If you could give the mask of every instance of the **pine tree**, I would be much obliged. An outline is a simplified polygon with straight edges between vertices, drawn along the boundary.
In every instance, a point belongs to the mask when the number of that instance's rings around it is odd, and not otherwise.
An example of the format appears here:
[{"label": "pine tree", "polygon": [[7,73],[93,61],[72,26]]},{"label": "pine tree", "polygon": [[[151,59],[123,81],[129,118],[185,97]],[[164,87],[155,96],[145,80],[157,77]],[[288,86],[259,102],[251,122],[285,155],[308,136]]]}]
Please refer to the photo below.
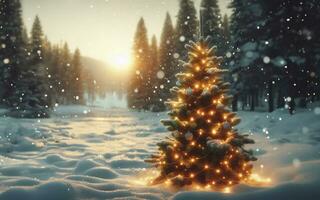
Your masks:
[{"label": "pine tree", "polygon": [[139,110],[144,109],[148,109],[148,96],[147,89],[149,86],[148,76],[148,72],[150,65],[150,51],[145,23],[142,17],[138,23],[136,34],[134,38],[134,45],[133,49],[134,53],[134,65],[131,71],[130,83],[128,89],[128,104],[129,108],[137,109]]},{"label": "pine tree", "polygon": [[162,120],[162,122],[172,133],[172,137],[158,144],[159,148],[159,153],[151,157],[147,162],[152,162],[160,171],[160,175],[151,183],[156,184],[168,182],[176,186],[181,187],[194,184],[209,188],[212,187],[220,187],[233,185],[249,178],[253,166],[248,162],[256,160],[251,151],[248,151],[243,148],[245,144],[255,143],[245,135],[240,135],[234,127],[240,123],[240,119],[236,117],[236,113],[230,112],[228,106],[232,97],[227,95],[230,84],[223,81],[222,74],[227,71],[219,68],[219,60],[214,54],[214,48],[210,48],[208,40],[201,39],[196,43],[191,42],[187,47],[189,51],[189,62],[184,64],[185,72],[177,74],[178,82],[177,87],[172,88],[172,92],[176,93],[177,99],[168,102],[172,109],[169,114],[171,118],[170,120]]},{"label": "pine tree", "polygon": [[230,50],[231,38],[230,26],[229,21],[228,14],[224,15],[222,23],[222,43],[221,52],[222,50],[221,56],[227,57],[226,56],[227,52]]},{"label": "pine tree", "polygon": [[[180,0],[180,4],[179,7],[180,7],[177,20],[176,31],[176,53],[180,56],[175,56],[180,59],[185,59],[187,56],[187,52],[184,47],[190,40],[194,40],[198,35],[198,23],[196,10],[194,4],[195,3],[191,0]],[[179,72],[180,68],[176,68],[176,72]]]},{"label": "pine tree", "polygon": [[222,56],[224,52],[223,53],[224,47],[223,38],[221,26],[222,23],[220,10],[218,4],[218,0],[202,0],[201,5],[201,13],[200,11],[202,23],[203,26],[201,27],[203,34],[203,36],[207,37],[208,36],[212,37],[213,43],[213,44],[217,46],[217,54],[218,56]]},{"label": "pine tree", "polygon": [[61,98],[60,102],[63,104],[67,104],[72,102],[73,99],[70,91],[71,91],[70,85],[71,69],[71,56],[68,44],[65,42],[62,48],[61,53],[60,73],[59,75],[61,78],[60,82],[60,86],[59,95]]},{"label": "pine tree", "polygon": [[175,58],[174,59],[175,53],[175,34],[174,29],[171,18],[169,13],[167,13],[165,21],[162,32],[160,45],[159,56],[159,61],[160,69],[157,73],[157,76],[159,80],[158,83],[159,104],[159,108],[162,112],[165,108],[164,102],[171,96],[170,93],[169,89],[175,85],[176,79],[174,76],[175,73],[177,73]]},{"label": "pine tree", "polygon": [[48,89],[47,70],[44,64],[42,55],[43,49],[43,34],[42,29],[39,18],[37,16],[32,27],[31,36],[31,44],[30,42],[31,53],[30,58],[27,63],[19,68],[19,81],[17,82],[14,94],[12,98],[13,107],[10,113],[11,116],[16,117],[40,118],[49,117],[49,109],[51,105],[50,100],[48,96]]},{"label": "pine tree", "polygon": [[23,24],[21,14],[21,4],[19,0],[0,0],[0,59],[0,97],[2,102],[9,105],[12,105],[8,98],[12,96],[14,92],[18,79],[19,69],[20,65],[23,65],[25,61],[24,56],[26,46],[25,45],[23,37]]},{"label": "pine tree", "polygon": [[[231,24],[230,24],[232,35],[232,56],[229,67],[234,72],[237,77],[238,81],[234,83],[233,87],[238,89],[242,99],[243,99],[243,105],[250,104],[250,110],[254,112],[257,102],[257,96],[267,81],[266,79],[274,76],[267,76],[266,73],[270,69],[270,65],[267,67],[263,61],[266,54],[265,49],[266,44],[265,38],[265,34],[263,34],[262,27],[264,27],[264,14],[261,1],[256,0],[252,1],[232,0],[230,6],[233,10],[231,17]],[[248,98],[250,102],[246,102]]]},{"label": "pine tree", "polygon": [[316,17],[319,10],[320,5],[319,1],[312,0],[305,2],[301,2],[289,0],[281,0],[276,2],[270,1],[265,2],[265,8],[268,15],[265,32],[271,37],[269,44],[271,44],[268,49],[269,51],[274,53],[276,57],[272,60],[275,65],[282,68],[284,72],[284,77],[287,87],[282,90],[289,91],[286,93],[290,113],[294,113],[295,107],[295,101],[297,97],[301,98],[299,105],[302,107],[306,107],[308,99],[312,99],[312,95],[315,91],[316,79],[316,60],[315,62],[317,56],[315,51],[317,43],[317,38],[314,33],[316,32],[317,27],[314,17]]},{"label": "pine tree", "polygon": [[43,54],[42,56],[44,49],[43,47],[44,43],[44,36],[41,25],[40,20],[38,16],[36,16],[36,17],[33,24],[31,32],[31,43],[30,47],[31,49],[31,53],[30,64],[37,64],[43,61]]},{"label": "pine tree", "polygon": [[150,100],[150,110],[155,112],[159,111],[159,101],[158,86],[159,80],[157,76],[157,74],[159,71],[159,62],[158,47],[157,40],[155,35],[154,34],[151,41],[150,52],[150,67],[151,65],[150,72],[150,86],[149,95],[151,99]]},{"label": "pine tree", "polygon": [[72,66],[72,77],[70,81],[71,87],[70,86],[71,90],[70,92],[73,94],[73,103],[76,104],[84,104],[83,93],[83,80],[82,69],[80,49],[76,49],[75,53],[74,53],[71,66]]},{"label": "pine tree", "polygon": [[61,63],[61,50],[59,46],[57,45],[53,45],[52,48],[51,59],[47,61],[50,63],[48,64],[49,68],[49,72],[50,76],[49,80],[49,84],[51,99],[51,104],[53,105],[57,103],[60,103],[60,97],[59,95],[61,91],[61,85],[62,81],[61,76],[62,72]]}]

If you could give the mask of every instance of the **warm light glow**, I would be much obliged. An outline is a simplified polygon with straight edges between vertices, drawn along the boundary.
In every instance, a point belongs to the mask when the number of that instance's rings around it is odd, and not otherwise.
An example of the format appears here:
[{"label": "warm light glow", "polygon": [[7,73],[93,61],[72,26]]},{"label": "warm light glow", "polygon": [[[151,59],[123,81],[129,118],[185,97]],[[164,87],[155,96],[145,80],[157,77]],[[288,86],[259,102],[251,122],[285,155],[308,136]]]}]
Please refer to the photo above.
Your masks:
[{"label": "warm light glow", "polygon": [[249,178],[249,183],[250,183],[254,185],[267,185],[271,184],[272,181],[271,178],[266,178],[262,177],[258,174],[251,174],[251,176]]},{"label": "warm light glow", "polygon": [[109,59],[108,59],[113,68],[117,69],[118,70],[125,70],[129,68],[131,63],[131,60],[129,55],[121,54],[115,54],[117,55],[110,56]]},{"label": "warm light glow", "polygon": [[231,189],[228,187],[226,187],[223,192],[226,193],[231,193]]}]

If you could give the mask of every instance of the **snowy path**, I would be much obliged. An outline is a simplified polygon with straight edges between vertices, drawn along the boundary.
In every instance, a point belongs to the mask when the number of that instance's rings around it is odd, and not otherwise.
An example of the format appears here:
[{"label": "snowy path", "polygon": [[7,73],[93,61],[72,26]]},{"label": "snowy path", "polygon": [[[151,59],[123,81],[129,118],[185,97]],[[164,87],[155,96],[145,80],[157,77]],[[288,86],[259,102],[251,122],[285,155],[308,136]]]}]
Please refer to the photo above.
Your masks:
[{"label": "snowy path", "polygon": [[233,194],[226,194],[207,192],[183,192],[176,194],[163,187],[149,187],[145,185],[143,180],[149,172],[148,165],[142,161],[156,149],[155,144],[168,134],[158,121],[162,118],[166,118],[166,114],[140,113],[129,112],[124,109],[103,110],[96,108],[88,112],[85,107],[63,108],[51,119],[40,120],[0,118],[0,193],[0,200],[37,200],[102,199],[165,199],[173,198],[177,200],[198,199],[257,199],[269,199],[278,197],[296,199],[309,199],[320,199],[320,193],[317,188],[320,182],[320,116],[317,109],[301,113],[291,117],[284,111],[277,111],[271,115],[264,113],[239,113],[244,120],[239,129],[243,132],[252,133],[257,142],[253,147],[260,160],[256,163],[255,172],[266,178],[271,178],[272,182],[259,187],[242,185],[232,189]]}]

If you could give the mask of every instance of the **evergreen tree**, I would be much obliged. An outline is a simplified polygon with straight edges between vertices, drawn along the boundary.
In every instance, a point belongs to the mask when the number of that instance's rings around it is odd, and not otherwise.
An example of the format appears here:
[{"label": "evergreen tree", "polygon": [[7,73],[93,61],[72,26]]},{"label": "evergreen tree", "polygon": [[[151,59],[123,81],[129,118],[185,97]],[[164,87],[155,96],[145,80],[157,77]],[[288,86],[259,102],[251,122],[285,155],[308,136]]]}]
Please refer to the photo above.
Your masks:
[{"label": "evergreen tree", "polygon": [[70,85],[71,69],[71,56],[68,44],[65,42],[62,48],[61,53],[61,57],[60,62],[61,60],[60,67],[60,72],[59,76],[61,77],[60,84],[60,88],[59,95],[61,98],[60,102],[63,104],[67,104],[72,102],[73,98],[72,97]]},{"label": "evergreen tree", "polygon": [[[179,7],[179,11],[177,19],[176,32],[176,52],[178,56],[174,56],[181,59],[185,59],[187,56],[187,52],[184,47],[190,40],[194,40],[198,35],[198,23],[196,10],[194,4],[195,3],[191,0],[179,0],[180,2]],[[176,72],[177,72],[181,71],[177,67]]]},{"label": "evergreen tree", "polygon": [[158,86],[159,80],[157,76],[157,74],[159,71],[159,64],[158,47],[157,40],[155,35],[153,35],[150,48],[150,64],[151,68],[150,75],[150,84],[149,96],[151,97],[150,102],[150,110],[153,111],[159,111],[159,93]]},{"label": "evergreen tree", "polygon": [[16,117],[25,117],[38,118],[49,117],[50,100],[48,97],[48,88],[47,71],[43,61],[42,53],[43,51],[43,34],[39,18],[37,16],[32,27],[31,36],[31,44],[30,42],[31,53],[30,58],[27,63],[19,68],[19,81],[17,82],[14,94],[12,97],[12,100],[14,108],[11,110],[10,115]]},{"label": "evergreen tree", "polygon": [[222,75],[226,70],[219,69],[219,59],[213,53],[214,49],[208,45],[208,39],[204,40],[201,39],[198,43],[192,43],[187,47],[189,51],[189,62],[184,64],[185,72],[176,75],[179,80],[179,84],[171,90],[177,95],[176,100],[167,102],[172,109],[169,114],[172,120],[162,120],[162,122],[172,133],[172,137],[158,144],[159,148],[159,153],[151,157],[147,162],[152,162],[160,171],[160,175],[151,183],[156,184],[167,182],[179,187],[188,186],[194,184],[209,188],[214,187],[231,186],[249,178],[253,166],[249,163],[256,160],[251,151],[244,150],[244,145],[254,143],[254,141],[250,139],[245,135],[240,135],[234,127],[240,123],[240,119],[236,117],[236,113],[230,112],[228,108],[229,103],[232,97],[227,95],[230,84],[223,81]]},{"label": "evergreen tree", "polygon": [[133,67],[131,71],[130,83],[128,87],[128,104],[129,108],[137,109],[139,110],[144,109],[148,109],[148,96],[147,89],[149,86],[148,73],[150,65],[150,51],[147,34],[147,30],[145,26],[144,18],[141,18],[138,24],[136,33],[134,38],[134,42],[133,53],[134,63]]},{"label": "evergreen tree", "polygon": [[169,89],[174,86],[174,85],[176,81],[174,74],[177,72],[175,58],[174,59],[175,45],[175,34],[174,29],[171,18],[169,13],[167,13],[165,21],[162,32],[160,44],[159,55],[159,61],[160,69],[157,73],[157,76],[159,80],[158,83],[159,105],[159,109],[163,111],[165,108],[164,102],[170,97],[170,93]]},{"label": "evergreen tree", "polygon": [[59,46],[57,45],[53,45],[52,48],[51,59],[47,61],[50,63],[48,64],[49,68],[49,73],[50,77],[49,80],[49,84],[51,99],[51,103],[52,105],[58,103],[60,103],[60,99],[59,95],[61,94],[61,89],[62,89],[61,85],[62,81],[61,76],[62,72],[61,63],[61,50]]},{"label": "evergreen tree", "polygon": [[207,37],[208,36],[212,37],[213,43],[213,44],[217,46],[217,50],[216,54],[219,56],[223,56],[224,51],[224,43],[221,26],[222,23],[220,10],[218,4],[218,0],[202,0],[201,5],[201,13],[200,11],[201,17],[201,21],[202,26],[201,28],[203,36]]},{"label": "evergreen tree", "polygon": [[[261,27],[264,27],[264,15],[261,2],[256,0],[252,1],[232,0],[230,6],[233,10],[231,18],[232,46],[232,57],[229,66],[237,77],[238,77],[236,82],[234,82],[233,88],[236,88],[241,95],[243,105],[250,104],[250,110],[254,111],[257,104],[258,95],[260,91],[259,88],[263,88],[265,82],[267,77],[272,78],[272,75],[268,76],[266,74],[265,65],[264,61],[266,41]],[[270,65],[266,69],[268,68],[268,73]]]},{"label": "evergreen tree", "polygon": [[25,56],[24,52],[26,47],[24,42],[23,33],[23,24],[21,16],[21,5],[20,0],[1,0],[0,3],[0,61],[0,98],[3,103],[11,105],[11,101],[7,99],[14,94],[15,87],[18,80],[19,69],[20,65],[23,65],[25,61],[24,56]]},{"label": "evergreen tree", "polygon": [[[231,46],[231,36],[229,20],[227,13],[226,15],[224,15],[222,23],[222,44],[221,51],[222,51],[221,55],[225,57],[229,51]],[[232,55],[228,55],[229,57]],[[227,59],[226,57],[225,59]]]},{"label": "evergreen tree", "polygon": [[265,1],[265,8],[268,15],[265,32],[270,36],[270,40],[269,52],[273,52],[276,54],[272,62],[275,65],[282,68],[284,72],[284,77],[287,87],[283,90],[288,91],[286,95],[290,112],[293,113],[295,108],[295,98],[301,97],[300,106],[306,107],[307,99],[312,99],[312,94],[315,92],[316,76],[315,58],[317,57],[315,52],[317,41],[316,37],[314,35],[318,26],[315,23],[314,17],[318,16],[317,15],[320,2],[312,0],[307,2],[301,2],[290,0],[281,0],[276,2],[270,1]]},{"label": "evergreen tree", "polygon": [[30,47],[31,51],[31,57],[29,61],[31,65],[41,63],[43,60],[43,53],[44,47],[43,49],[44,41],[44,37],[41,25],[40,20],[38,16],[36,16],[36,17],[33,24],[31,32],[31,43]]},{"label": "evergreen tree", "polygon": [[74,53],[71,66],[72,66],[72,77],[70,81],[71,87],[70,86],[71,90],[70,92],[73,94],[73,103],[76,104],[84,104],[83,93],[83,79],[82,70],[81,57],[80,50],[78,49],[76,49],[75,53]]}]

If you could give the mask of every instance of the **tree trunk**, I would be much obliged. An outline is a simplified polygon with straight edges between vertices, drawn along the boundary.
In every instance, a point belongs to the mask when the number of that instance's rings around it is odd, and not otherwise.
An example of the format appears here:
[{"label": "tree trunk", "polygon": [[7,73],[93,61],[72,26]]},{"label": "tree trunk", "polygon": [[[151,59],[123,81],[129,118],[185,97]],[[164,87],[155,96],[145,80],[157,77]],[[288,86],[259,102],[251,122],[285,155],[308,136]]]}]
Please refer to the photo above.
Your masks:
[{"label": "tree trunk", "polygon": [[233,96],[232,105],[232,111],[234,112],[238,111],[238,94],[236,94]]},{"label": "tree trunk", "polygon": [[251,94],[250,97],[250,102],[251,100],[250,105],[250,111],[255,111],[255,105],[254,94]]},{"label": "tree trunk", "polygon": [[292,95],[291,100],[288,104],[289,106],[289,112],[292,116],[294,114],[295,110],[295,105],[296,107],[295,103],[295,99]]},{"label": "tree trunk", "polygon": [[285,105],[284,95],[282,90],[280,87],[278,91],[277,102],[277,108],[283,108]]},{"label": "tree trunk", "polygon": [[269,112],[273,112],[274,110],[274,98],[273,89],[273,85],[271,80],[269,80],[268,83],[267,87],[268,99],[268,110]]}]

